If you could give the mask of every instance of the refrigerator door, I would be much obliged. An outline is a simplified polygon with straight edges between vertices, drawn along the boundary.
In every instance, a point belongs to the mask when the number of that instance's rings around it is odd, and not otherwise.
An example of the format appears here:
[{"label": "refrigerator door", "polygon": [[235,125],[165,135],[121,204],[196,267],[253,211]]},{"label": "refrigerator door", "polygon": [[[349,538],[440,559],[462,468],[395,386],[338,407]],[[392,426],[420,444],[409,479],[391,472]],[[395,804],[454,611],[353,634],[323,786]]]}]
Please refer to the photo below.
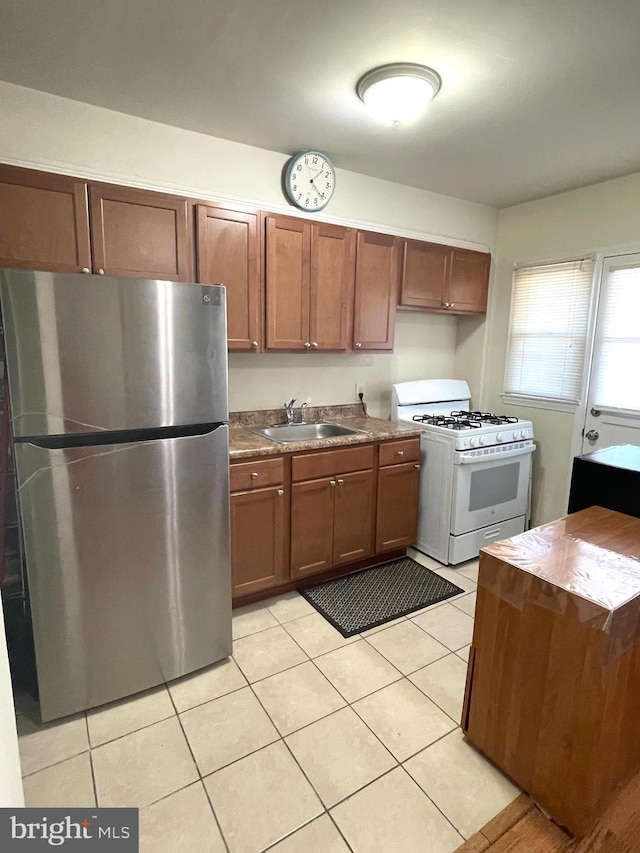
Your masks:
[{"label": "refrigerator door", "polygon": [[228,421],[226,315],[225,288],[159,280],[120,279],[91,275],[1,270],[0,286],[15,437],[153,428]]},{"label": "refrigerator door", "polygon": [[231,654],[231,590],[229,546],[228,427],[223,425],[206,434],[134,443],[48,449],[24,442],[15,445],[22,512],[42,718],[49,720],[123,697],[185,674],[221,659]]}]

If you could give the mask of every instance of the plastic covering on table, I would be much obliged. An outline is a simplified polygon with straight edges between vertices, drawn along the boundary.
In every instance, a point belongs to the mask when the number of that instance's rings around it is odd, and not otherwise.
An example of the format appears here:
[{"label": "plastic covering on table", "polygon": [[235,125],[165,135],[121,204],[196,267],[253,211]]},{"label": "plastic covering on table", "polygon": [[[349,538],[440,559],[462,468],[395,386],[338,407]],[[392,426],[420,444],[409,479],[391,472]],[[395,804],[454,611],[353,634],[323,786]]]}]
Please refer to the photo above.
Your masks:
[{"label": "plastic covering on table", "polygon": [[568,615],[607,635],[608,660],[622,653],[640,638],[640,519],[598,507],[592,507],[481,549],[479,586],[520,610],[532,605]]}]

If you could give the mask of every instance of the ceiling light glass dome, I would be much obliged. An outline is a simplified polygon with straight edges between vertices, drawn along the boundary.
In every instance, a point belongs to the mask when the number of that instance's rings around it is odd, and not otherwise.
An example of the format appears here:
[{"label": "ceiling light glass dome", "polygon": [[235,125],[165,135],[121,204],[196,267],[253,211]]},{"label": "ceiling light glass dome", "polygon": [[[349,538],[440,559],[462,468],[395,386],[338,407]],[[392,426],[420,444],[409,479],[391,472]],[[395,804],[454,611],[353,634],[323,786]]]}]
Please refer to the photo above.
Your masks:
[{"label": "ceiling light glass dome", "polygon": [[394,63],[373,69],[361,77],[356,86],[356,91],[361,100],[367,105],[378,120],[397,127],[415,120],[423,113],[427,105],[440,89],[442,79],[434,70],[422,65],[410,63]]}]

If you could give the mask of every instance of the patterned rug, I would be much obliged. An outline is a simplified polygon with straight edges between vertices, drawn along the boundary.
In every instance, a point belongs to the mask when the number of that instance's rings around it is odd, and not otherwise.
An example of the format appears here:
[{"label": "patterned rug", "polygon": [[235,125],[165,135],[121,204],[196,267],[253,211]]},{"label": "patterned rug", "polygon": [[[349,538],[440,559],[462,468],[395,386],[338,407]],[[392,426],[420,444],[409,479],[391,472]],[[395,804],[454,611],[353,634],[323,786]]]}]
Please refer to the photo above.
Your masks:
[{"label": "patterned rug", "polygon": [[344,637],[349,637],[463,592],[460,588],[410,558],[406,557],[364,570],[299,591]]}]

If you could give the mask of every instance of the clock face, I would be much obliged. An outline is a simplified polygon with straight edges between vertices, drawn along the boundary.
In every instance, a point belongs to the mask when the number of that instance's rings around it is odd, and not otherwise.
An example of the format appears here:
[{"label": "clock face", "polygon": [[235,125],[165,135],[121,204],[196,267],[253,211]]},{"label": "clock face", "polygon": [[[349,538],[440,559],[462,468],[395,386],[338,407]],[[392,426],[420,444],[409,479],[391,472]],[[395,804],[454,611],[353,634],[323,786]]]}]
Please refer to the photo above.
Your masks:
[{"label": "clock face", "polygon": [[319,210],[326,206],[333,194],[335,187],[335,171],[333,165],[326,155],[315,151],[307,151],[294,156],[289,162],[285,177],[285,190],[288,197],[295,205],[304,210]]}]

